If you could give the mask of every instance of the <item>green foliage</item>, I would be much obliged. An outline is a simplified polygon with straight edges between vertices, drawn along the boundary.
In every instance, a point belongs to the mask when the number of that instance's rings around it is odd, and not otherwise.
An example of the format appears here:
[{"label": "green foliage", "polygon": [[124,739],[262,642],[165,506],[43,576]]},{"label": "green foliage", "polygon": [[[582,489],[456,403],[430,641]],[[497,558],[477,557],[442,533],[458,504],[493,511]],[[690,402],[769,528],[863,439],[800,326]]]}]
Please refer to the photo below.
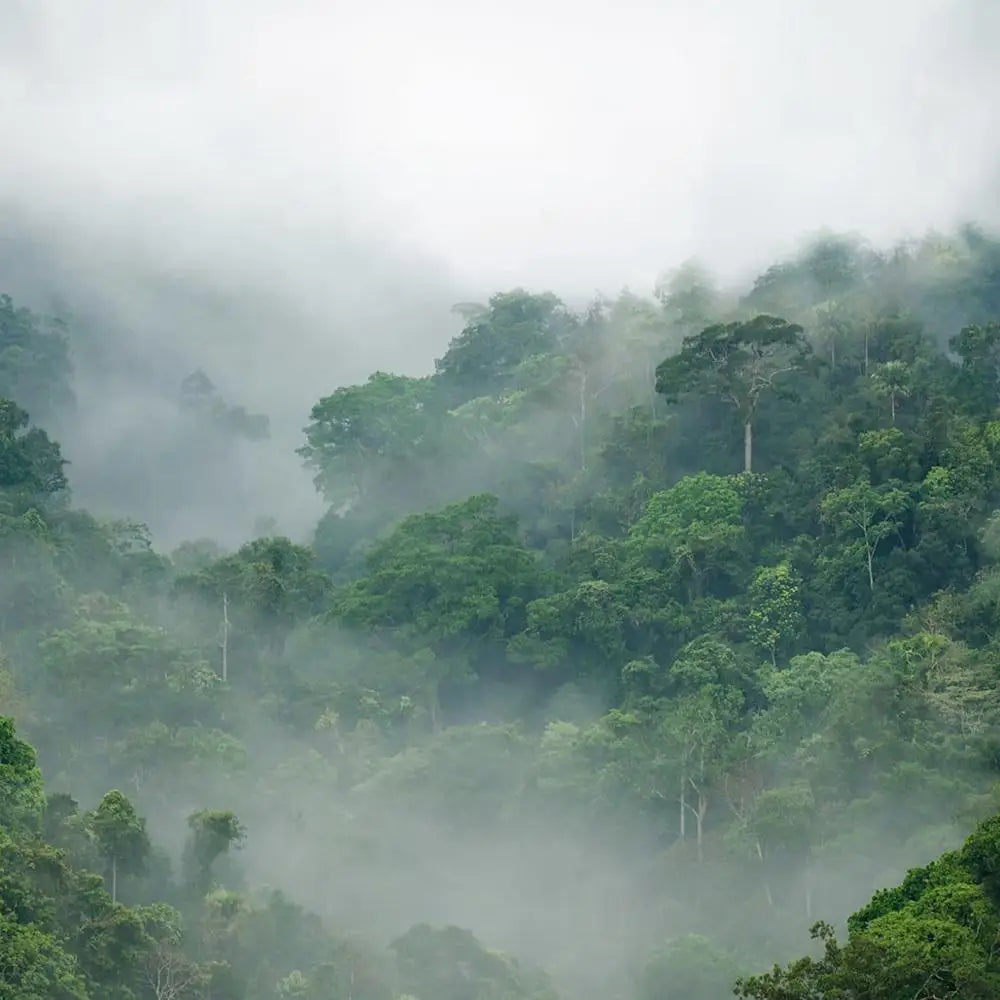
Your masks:
[{"label": "green foliage", "polygon": [[41,775],[36,765],[35,750],[16,736],[13,719],[0,715],[0,824],[16,827],[32,827],[39,819],[44,803]]},{"label": "green foliage", "polygon": [[43,932],[33,925],[20,924],[5,914],[0,914],[0,997],[4,1000],[87,1000],[91,995],[87,990],[85,981],[80,974],[74,957],[63,949],[52,935]]},{"label": "green foliage", "polygon": [[62,459],[59,447],[44,431],[36,427],[29,427],[29,414],[10,399],[0,397],[0,500],[14,508],[11,513],[22,513],[31,500],[42,501],[66,489],[67,485],[64,468],[67,463]]},{"label": "green foliage", "polygon": [[485,949],[469,932],[453,926],[439,929],[421,923],[412,927],[392,944],[405,994],[420,997],[435,997],[441,1000],[462,1000],[470,996],[487,1000],[555,1000],[555,994],[542,974],[522,969],[515,960],[503,954]]},{"label": "green foliage", "polygon": [[752,642],[768,653],[775,663],[779,649],[794,644],[801,633],[805,624],[802,603],[802,581],[798,573],[787,562],[774,567],[763,567],[758,570],[749,589],[749,608],[747,616],[747,629]]},{"label": "green foliage", "polygon": [[907,490],[897,483],[875,485],[861,477],[853,484],[831,492],[824,497],[821,504],[821,518],[847,543],[843,550],[844,554],[854,554],[866,571],[870,590],[875,590],[875,560],[881,545],[899,532],[910,502]]},{"label": "green foliage", "polygon": [[[427,378],[378,373],[315,402],[301,452],[329,506],[311,544],[273,536],[273,523],[230,553],[203,539],[160,556],[145,526],[71,509],[60,448],[27,418],[65,408],[67,334],[0,299],[0,705],[29,735],[54,791],[45,799],[33,749],[0,726],[0,915],[20,995],[233,1000],[551,996],[551,984],[458,928],[413,927],[387,956],[331,929],[285,896],[244,887],[230,852],[253,830],[254,872],[280,844],[280,870],[320,893],[350,929],[382,930],[418,904],[445,922],[456,897],[497,915],[516,897],[542,914],[521,937],[550,961],[568,998],[725,995],[738,956],[777,956],[802,920],[850,918],[844,945],[820,924],[818,954],[743,983],[744,995],[777,999],[997,996],[995,821],[986,821],[961,850],[925,864],[997,808],[1000,766],[1000,582],[995,505],[1000,502],[999,243],[971,229],[883,252],[828,234],[763,273],[745,295],[721,289],[694,263],[667,274],[648,299],[628,291],[574,312],[552,295],[513,290],[459,310],[464,324]],[[181,386],[189,426],[219,446],[265,435],[267,419],[230,405],[198,371]],[[170,817],[193,811],[178,879],[166,851]],[[858,895],[897,882],[858,912]],[[298,846],[323,838],[322,864]]]},{"label": "green foliage", "polygon": [[811,351],[801,326],[773,316],[760,315],[749,321],[711,325],[698,334],[686,337],[678,354],[663,361],[656,370],[656,390],[673,402],[686,394],[696,392],[717,397],[735,409],[745,433],[744,472],[750,472],[752,464],[752,444],[751,429],[763,397],[781,387],[783,381],[803,368]]},{"label": "green foliage", "polygon": [[202,810],[189,815],[187,822],[191,834],[186,847],[190,882],[202,893],[207,891],[211,883],[212,866],[218,858],[232,848],[241,846],[246,837],[246,830],[232,811]]},{"label": "green foliage", "polygon": [[365,385],[342,388],[317,403],[310,412],[312,422],[305,430],[307,443],[299,452],[316,474],[316,485],[335,506],[365,502],[376,490],[397,488],[414,471],[415,461],[426,447],[430,427],[427,405],[430,386],[429,381],[379,372],[372,375]]},{"label": "green foliage", "polygon": [[212,382],[202,371],[198,370],[185,378],[181,384],[180,396],[182,407],[209,425],[225,433],[253,441],[265,440],[269,435],[269,420],[265,415],[248,413],[243,406],[229,406]]},{"label": "green foliage", "polygon": [[640,973],[636,993],[636,1000],[658,1000],[665,996],[689,997],[701,1000],[725,1000],[733,994],[732,985],[738,975],[738,966],[731,955],[707,938],[700,935],[688,935],[669,942],[656,949]]},{"label": "green foliage", "polygon": [[131,802],[118,790],[112,790],[105,794],[96,810],[89,816],[89,825],[97,842],[99,851],[110,868],[112,901],[117,901],[118,874],[138,874],[143,870],[150,850],[145,821],[137,814]]},{"label": "green foliage", "polygon": [[802,959],[782,969],[739,981],[737,995],[758,1000],[802,1000],[830,996],[866,996],[896,1000],[950,996],[985,998],[995,995],[1000,985],[1000,966],[995,955],[1000,919],[992,874],[1000,869],[996,833],[1000,817],[983,823],[967,840],[964,848],[926,867],[911,871],[899,888],[882,891],[849,922],[850,937],[846,945],[838,946],[828,925],[818,925],[812,933],[825,943],[823,959]]},{"label": "green foliage", "polygon": [[740,480],[732,477],[721,477],[702,473],[684,479],[675,486],[650,498],[641,517],[630,529],[629,542],[633,552],[656,569],[673,573],[687,584],[692,600],[703,596],[712,585],[723,586],[734,580],[742,569],[746,553],[745,528],[742,515],[744,503]]},{"label": "green foliage", "polygon": [[559,299],[552,294],[532,295],[519,289],[493,296],[486,309],[474,316],[458,337],[453,340],[444,356],[436,362],[438,378],[467,399],[492,393],[503,387],[512,372],[529,357],[553,353],[569,320]]},{"label": "green foliage", "polygon": [[0,294],[0,398],[14,400],[40,418],[49,419],[59,410],[73,403],[73,395],[70,386],[71,365],[66,334],[61,324],[55,321],[46,321],[26,308],[17,306],[9,295]]}]

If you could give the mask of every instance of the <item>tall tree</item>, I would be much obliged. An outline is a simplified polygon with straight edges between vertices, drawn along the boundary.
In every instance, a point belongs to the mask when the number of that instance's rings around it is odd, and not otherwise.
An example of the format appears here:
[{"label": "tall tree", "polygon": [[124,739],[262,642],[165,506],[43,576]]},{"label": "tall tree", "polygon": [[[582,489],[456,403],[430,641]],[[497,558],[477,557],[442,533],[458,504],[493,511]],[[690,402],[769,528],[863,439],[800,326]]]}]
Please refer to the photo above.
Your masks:
[{"label": "tall tree", "polygon": [[34,748],[17,737],[13,720],[5,716],[0,716],[0,824],[13,826],[35,825],[44,807],[44,797],[41,774],[37,766]]},{"label": "tall tree", "polygon": [[574,320],[556,296],[550,293],[531,294],[521,288],[492,296],[485,311],[473,316],[457,338],[452,340],[444,356],[436,362],[437,378],[446,388],[453,404],[496,392],[504,388],[512,372],[529,357],[551,353]]},{"label": "tall tree", "polygon": [[870,590],[875,591],[874,559],[881,544],[900,529],[903,518],[910,504],[908,493],[897,482],[875,486],[864,476],[851,485],[829,493],[823,498],[820,509],[821,519],[831,525],[835,532],[858,547],[866,569]]},{"label": "tall tree", "polygon": [[188,816],[188,823],[191,833],[186,850],[189,867],[189,876],[196,887],[204,893],[210,886],[212,866],[219,856],[242,844],[246,837],[246,829],[232,811],[202,810]]},{"label": "tall tree", "polygon": [[736,409],[744,430],[744,471],[751,472],[753,452],[753,424],[762,396],[777,389],[781,377],[802,369],[811,351],[800,326],[772,316],[761,315],[749,321],[712,325],[698,334],[685,338],[679,353],[661,362],[656,371],[656,389],[673,403],[684,395],[697,392],[718,397]]},{"label": "tall tree", "polygon": [[0,294],[0,396],[14,399],[37,417],[47,419],[74,401],[70,383],[72,369],[65,329],[60,322],[46,320],[27,309],[16,305],[9,295]]},{"label": "tall tree", "polygon": [[305,431],[307,444],[297,451],[315,472],[315,484],[332,505],[339,507],[361,504],[379,490],[398,490],[408,478],[412,480],[417,461],[428,446],[432,425],[427,411],[433,388],[431,380],[376,372],[364,384],[340,388],[314,405]]},{"label": "tall tree", "polygon": [[879,366],[871,375],[872,382],[877,392],[889,400],[891,425],[895,425],[898,406],[901,399],[908,397],[912,390],[912,374],[909,367],[905,362],[898,360],[891,360]]},{"label": "tall tree", "polygon": [[89,825],[96,839],[99,851],[109,865],[112,901],[117,902],[118,874],[137,874],[142,871],[150,854],[151,846],[146,830],[145,820],[137,814],[131,802],[119,790],[112,790],[105,794],[96,810],[89,816]]}]

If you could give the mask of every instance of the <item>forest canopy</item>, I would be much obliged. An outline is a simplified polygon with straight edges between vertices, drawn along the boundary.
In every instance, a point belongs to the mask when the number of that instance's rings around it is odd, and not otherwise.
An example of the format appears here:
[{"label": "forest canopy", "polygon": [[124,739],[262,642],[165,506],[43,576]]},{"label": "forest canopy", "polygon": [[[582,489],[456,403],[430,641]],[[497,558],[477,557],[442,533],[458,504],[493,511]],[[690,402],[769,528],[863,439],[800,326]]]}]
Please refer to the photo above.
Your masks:
[{"label": "forest canopy", "polygon": [[[74,365],[95,343],[4,294],[0,311],[0,998],[422,1000],[723,998],[734,994],[759,1000],[990,998],[999,992],[1000,721],[1000,241],[972,227],[884,250],[828,233],[739,289],[722,288],[694,261],[665,274],[649,297],[627,291],[572,308],[552,293],[513,288],[459,309],[463,325],[425,376],[384,371],[302,403],[300,455],[328,509],[309,538],[287,538],[276,521],[231,550],[204,536],[162,552],[141,520],[109,519],[73,505],[73,468],[50,429],[75,408]],[[233,405],[200,369],[181,385],[194,471],[205,440],[269,447],[269,418]]]}]

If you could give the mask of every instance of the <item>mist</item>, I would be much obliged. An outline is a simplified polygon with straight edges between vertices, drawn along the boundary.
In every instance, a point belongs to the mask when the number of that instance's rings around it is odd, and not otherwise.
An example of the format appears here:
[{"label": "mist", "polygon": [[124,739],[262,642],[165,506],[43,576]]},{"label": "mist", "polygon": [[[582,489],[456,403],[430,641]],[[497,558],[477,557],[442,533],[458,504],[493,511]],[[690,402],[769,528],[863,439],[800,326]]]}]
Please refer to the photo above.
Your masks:
[{"label": "mist", "polygon": [[[27,538],[0,584],[0,682],[9,648],[17,714],[38,747],[49,787],[94,803],[113,784],[131,794],[179,872],[193,811],[231,808],[248,826],[248,843],[219,880],[248,893],[274,887],[377,951],[418,923],[454,924],[552,974],[567,1000],[636,997],[638,972],[656,949],[694,933],[722,941],[741,971],[801,952],[815,897],[839,921],[879,889],[960,840],[993,786],[979,748],[953,745],[923,785],[898,747],[880,786],[847,752],[891,724],[860,703],[840,717],[835,697],[803,710],[803,731],[766,761],[776,792],[799,792],[813,726],[834,747],[812,785],[855,811],[805,862],[791,833],[766,858],[749,809],[727,783],[698,814],[698,851],[664,780],[670,701],[688,696],[673,667],[705,636],[723,635],[736,667],[711,682],[740,692],[740,738],[781,698],[770,668],[832,676],[845,648],[868,683],[899,684],[890,643],[933,621],[974,688],[984,586],[997,572],[980,539],[996,491],[984,484],[966,509],[930,496],[913,523],[949,522],[932,548],[900,521],[884,555],[887,598],[842,567],[849,552],[809,462],[827,461],[823,490],[857,458],[837,437],[856,418],[874,482],[908,476],[896,437],[880,453],[865,432],[920,436],[939,387],[916,384],[963,324],[994,319],[993,238],[939,237],[968,222],[1000,228],[999,7],[974,0],[627,2],[263,2],[0,1],[0,293],[67,325],[73,401],[31,416],[60,443],[76,507],[148,525],[155,550],[102,555],[99,570]],[[715,282],[697,319],[731,321],[752,301],[802,324],[832,375],[760,410],[759,464],[787,476],[769,500],[773,539],[724,554],[738,569],[640,601],[631,572],[669,573],[631,539],[649,500],[699,473],[731,478],[742,439],[715,402],[684,400],[673,410],[653,391],[656,366],[696,328],[661,280],[693,258]],[[432,408],[438,430],[403,428],[372,460],[374,485],[344,513],[298,456],[315,402],[380,370],[423,379],[470,326],[453,308],[517,287],[549,344],[575,346],[588,304],[606,295],[593,340],[543,378],[514,365],[481,392],[454,375]],[[829,292],[798,271],[776,290],[752,281],[773,263],[802,265],[818,233],[835,230],[886,252],[874,287],[886,314],[868,311],[866,276]],[[799,575],[804,633],[779,650],[747,639],[748,594],[778,553]],[[431,507],[472,569],[451,604],[425,581],[441,554],[420,516]],[[59,656],[99,678],[116,663],[105,728],[80,716]],[[195,373],[211,382],[210,404],[268,429],[259,436],[216,425],[186,403],[183,385]],[[871,363],[910,365],[898,416],[867,383]],[[897,295],[887,259],[906,241],[919,247]],[[159,556],[197,539],[220,547],[186,565]],[[485,400],[526,407],[473,424],[467,405]],[[117,659],[86,645],[104,627],[117,644],[142,639]],[[502,558],[460,549],[471,522]],[[461,507],[468,494],[498,493],[497,513]],[[85,595],[103,589],[130,607],[93,610]],[[549,314],[529,294],[552,290],[571,310]],[[957,412],[975,392],[949,384],[945,410]],[[257,536],[287,536],[296,546],[242,548]],[[937,602],[945,588],[963,595],[962,614]],[[488,583],[493,566],[513,567],[514,582]],[[972,462],[956,443],[939,464]],[[830,334],[822,309],[849,317]],[[464,620],[467,593],[489,596]],[[130,887],[144,901],[159,875]]]},{"label": "mist", "polygon": [[[663,269],[693,255],[726,280],[742,279],[811,231],[830,225],[883,243],[969,218],[996,223],[997,113],[989,97],[999,79],[990,41],[1000,32],[998,11],[977,2],[804,4],[760,3],[535,3],[530,5],[343,3],[175,3],[141,11],[125,3],[5,2],[0,7],[0,121],[6,141],[0,169],[0,277],[27,305],[67,309],[118,345],[99,359],[77,356],[81,415],[55,428],[79,471],[74,479],[81,503],[146,520],[167,546],[193,533],[220,535],[232,546],[248,536],[255,519],[274,516],[286,531],[304,538],[316,514],[311,487],[291,456],[312,401],[377,369],[423,374],[458,329],[448,306],[506,287],[550,288],[572,301],[627,285],[648,290]],[[272,418],[272,445],[204,468],[206,483],[182,499],[162,481],[128,473],[128,456],[152,448],[162,470],[179,448],[171,412],[178,382],[202,368],[228,398]],[[220,501],[236,477],[247,513]]]},{"label": "mist", "polygon": [[[119,239],[142,234],[164,268],[179,254],[202,251],[188,263],[220,277],[241,249],[274,261],[274,272],[316,273],[300,257],[289,268],[288,249],[304,243],[299,226],[325,237],[352,233],[431,257],[481,289],[530,282],[566,293],[647,280],[673,261],[699,255],[724,272],[759,264],[805,232],[828,224],[882,241],[972,216],[995,223],[996,112],[988,98],[998,77],[991,45],[1000,26],[991,4],[924,0],[914,3],[779,4],[546,2],[508,6],[439,2],[419,8],[382,1],[375,4],[257,3],[201,5],[183,2],[141,12],[126,4],[4,3],[5,156],[2,177],[6,196],[44,220],[76,218]],[[229,249],[203,245],[199,234],[216,229],[229,234]],[[248,215],[269,220],[266,229],[239,236]]]}]

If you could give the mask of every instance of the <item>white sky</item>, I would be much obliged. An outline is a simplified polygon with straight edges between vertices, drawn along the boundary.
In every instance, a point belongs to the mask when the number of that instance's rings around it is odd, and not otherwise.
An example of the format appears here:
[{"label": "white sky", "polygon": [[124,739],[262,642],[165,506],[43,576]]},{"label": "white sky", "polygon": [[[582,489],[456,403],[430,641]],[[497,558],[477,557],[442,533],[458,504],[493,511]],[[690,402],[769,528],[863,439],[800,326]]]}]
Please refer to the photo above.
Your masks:
[{"label": "white sky", "polygon": [[248,257],[286,267],[298,234],[349,232],[437,260],[478,292],[520,283],[568,294],[648,285],[659,270],[695,253],[725,273],[759,264],[806,232],[826,225],[883,239],[974,214],[996,222],[1000,4],[997,0],[576,0],[306,2],[302,0],[0,0],[0,193],[56,225],[70,218],[110,239],[126,234],[166,261],[181,256],[190,265],[224,269]]}]

